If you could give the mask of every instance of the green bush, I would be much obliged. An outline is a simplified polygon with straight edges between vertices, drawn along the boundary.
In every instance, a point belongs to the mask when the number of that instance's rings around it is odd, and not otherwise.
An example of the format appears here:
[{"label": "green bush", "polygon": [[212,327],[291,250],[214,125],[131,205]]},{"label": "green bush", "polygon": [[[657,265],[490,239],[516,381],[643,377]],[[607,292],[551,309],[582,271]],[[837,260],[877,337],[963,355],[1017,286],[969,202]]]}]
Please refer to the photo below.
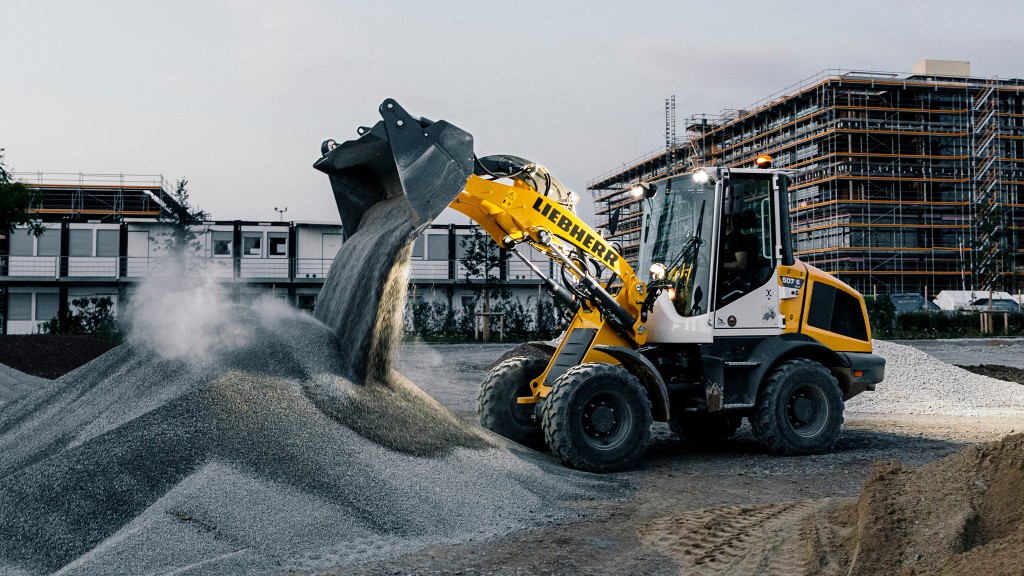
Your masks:
[{"label": "green bush", "polygon": [[40,325],[41,332],[45,334],[87,334],[120,341],[121,335],[113,311],[113,303],[110,297],[91,297],[76,299],[71,302],[72,307],[61,313],[56,317]]},{"label": "green bush", "polygon": [[[555,305],[550,300],[541,300],[538,305],[533,298],[527,298],[525,302],[506,293],[495,292],[490,311],[504,313],[505,340],[515,340],[548,339],[562,332],[567,322],[564,318],[563,308]],[[405,331],[408,336],[435,341],[469,341],[473,339],[475,315],[472,311],[452,310],[443,302],[429,302],[417,300],[411,303],[406,316]],[[494,320],[491,327],[491,340],[497,340],[500,335],[498,320]]]}]

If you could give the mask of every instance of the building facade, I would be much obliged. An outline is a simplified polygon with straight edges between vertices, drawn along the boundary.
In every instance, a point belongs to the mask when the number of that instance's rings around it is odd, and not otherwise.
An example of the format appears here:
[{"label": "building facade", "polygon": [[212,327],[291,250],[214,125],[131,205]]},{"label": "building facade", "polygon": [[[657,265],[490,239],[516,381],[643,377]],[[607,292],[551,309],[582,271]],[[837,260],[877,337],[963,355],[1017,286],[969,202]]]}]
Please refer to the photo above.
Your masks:
[{"label": "building facade", "polygon": [[[38,332],[41,324],[68,310],[77,298],[108,297],[116,307],[130,300],[135,289],[159,271],[167,258],[172,229],[162,216],[180,209],[160,176],[128,176],[15,174],[18,180],[43,192],[41,205],[33,207],[47,230],[37,238],[20,229],[0,242],[0,325],[3,334],[30,334]],[[225,285],[235,301],[246,302],[269,293],[301,308],[312,309],[334,258],[344,242],[340,223],[294,222],[212,221],[191,226],[190,269],[207,279]],[[410,268],[410,300],[438,303],[467,315],[481,310],[477,295],[483,275],[470,273],[462,260],[475,227],[464,225],[434,225],[414,242]],[[504,258],[500,267],[489,271],[496,285],[528,308],[549,299],[541,289],[542,281],[523,263],[514,258]],[[537,265],[547,273],[552,272],[548,259],[534,255]]]},{"label": "building facade", "polygon": [[1003,290],[1020,293],[1024,278],[1024,80],[970,77],[969,63],[927,60],[916,64],[912,75],[830,70],[746,109],[687,118],[685,137],[587,185],[597,203],[598,225],[612,230],[627,256],[636,257],[643,205],[627,192],[636,183],[691,170],[695,164],[750,168],[758,154],[771,154],[775,167],[791,171],[790,210],[797,257],[835,275],[863,293],[937,293],[942,290]]}]

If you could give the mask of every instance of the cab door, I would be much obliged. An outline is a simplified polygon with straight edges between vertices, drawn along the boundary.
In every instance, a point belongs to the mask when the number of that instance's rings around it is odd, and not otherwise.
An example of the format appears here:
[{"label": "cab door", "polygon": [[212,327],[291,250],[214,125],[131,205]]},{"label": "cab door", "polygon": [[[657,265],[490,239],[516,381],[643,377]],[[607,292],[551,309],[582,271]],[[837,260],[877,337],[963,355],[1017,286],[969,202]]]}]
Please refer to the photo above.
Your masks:
[{"label": "cab door", "polygon": [[[714,332],[716,336],[747,336],[777,334],[782,326],[782,319],[779,313],[778,261],[780,256],[777,229],[777,194],[773,172],[757,170],[732,170],[725,183],[722,216],[718,230],[715,293]],[[741,269],[736,266],[740,260],[744,261]]]}]

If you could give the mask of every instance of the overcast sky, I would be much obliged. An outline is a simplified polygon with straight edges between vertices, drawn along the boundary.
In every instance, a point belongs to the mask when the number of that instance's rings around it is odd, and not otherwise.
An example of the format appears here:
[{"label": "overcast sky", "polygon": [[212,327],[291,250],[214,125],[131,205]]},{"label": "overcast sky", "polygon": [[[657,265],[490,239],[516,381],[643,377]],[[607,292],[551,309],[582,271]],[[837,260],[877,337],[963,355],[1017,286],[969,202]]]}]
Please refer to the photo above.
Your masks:
[{"label": "overcast sky", "polygon": [[477,154],[513,153],[547,166],[564,183],[586,197],[585,183],[665,145],[664,101],[675,94],[680,136],[686,116],[744,107],[830,68],[906,72],[921,58],[967,60],[975,77],[1024,78],[1021,54],[1024,3],[975,1],[767,2],[717,1],[437,2],[259,1],[63,2],[0,0],[0,148],[5,148],[7,168],[21,172],[161,174],[170,182],[187,177],[193,202],[219,219],[277,220],[274,208],[287,206],[286,220],[339,221],[327,177],[311,168],[324,138],[354,139],[356,127],[376,123],[380,101],[392,96],[414,115],[447,120],[474,134]]}]

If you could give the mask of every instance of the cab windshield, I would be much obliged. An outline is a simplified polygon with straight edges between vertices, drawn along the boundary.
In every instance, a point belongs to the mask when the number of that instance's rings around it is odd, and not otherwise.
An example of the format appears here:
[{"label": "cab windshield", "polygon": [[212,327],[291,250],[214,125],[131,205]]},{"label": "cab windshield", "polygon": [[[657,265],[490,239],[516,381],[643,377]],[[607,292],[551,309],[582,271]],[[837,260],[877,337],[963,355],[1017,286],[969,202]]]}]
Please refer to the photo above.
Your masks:
[{"label": "cab windshield", "polygon": [[675,291],[674,306],[681,316],[694,316],[706,313],[708,309],[712,236],[714,232],[715,185],[711,183],[697,183],[691,176],[683,176],[658,184],[659,189],[654,201],[651,224],[653,228],[646,231],[655,235],[648,265],[661,263],[667,267],[666,277]]}]

